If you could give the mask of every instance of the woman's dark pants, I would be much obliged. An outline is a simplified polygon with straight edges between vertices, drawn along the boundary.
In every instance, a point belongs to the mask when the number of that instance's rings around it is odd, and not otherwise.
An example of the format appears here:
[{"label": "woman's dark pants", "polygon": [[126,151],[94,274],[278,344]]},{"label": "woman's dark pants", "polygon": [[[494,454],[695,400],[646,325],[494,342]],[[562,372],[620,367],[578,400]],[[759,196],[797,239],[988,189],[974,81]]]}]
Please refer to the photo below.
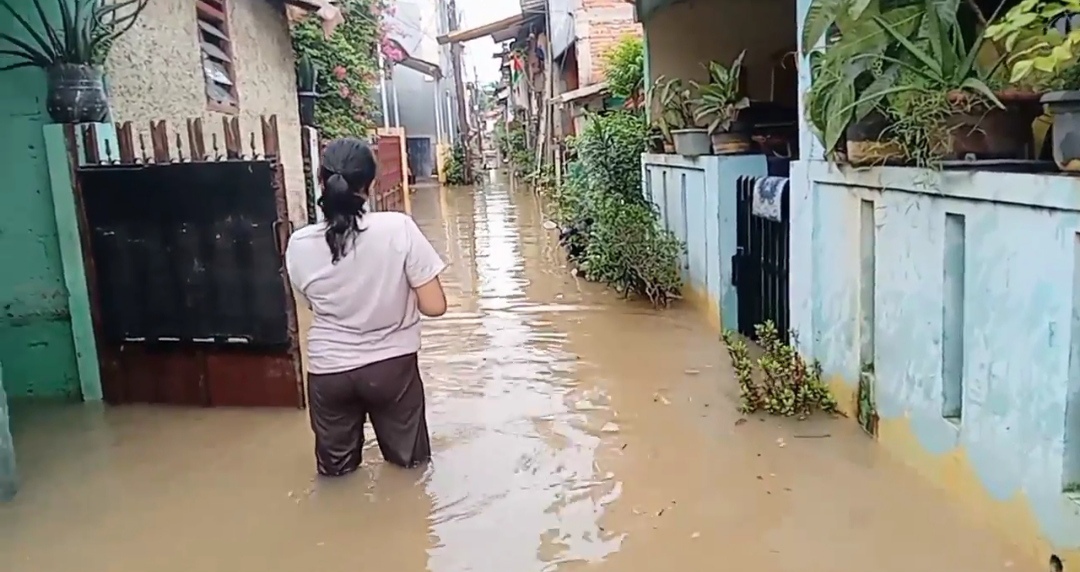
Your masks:
[{"label": "woman's dark pants", "polygon": [[430,443],[426,421],[424,389],[418,367],[417,354],[414,353],[370,364],[350,371],[331,374],[311,374],[307,380],[311,423],[315,438],[315,451],[319,475],[340,476],[356,471],[361,462],[365,419],[370,416],[384,460],[399,466],[411,468],[426,462],[430,457]]}]

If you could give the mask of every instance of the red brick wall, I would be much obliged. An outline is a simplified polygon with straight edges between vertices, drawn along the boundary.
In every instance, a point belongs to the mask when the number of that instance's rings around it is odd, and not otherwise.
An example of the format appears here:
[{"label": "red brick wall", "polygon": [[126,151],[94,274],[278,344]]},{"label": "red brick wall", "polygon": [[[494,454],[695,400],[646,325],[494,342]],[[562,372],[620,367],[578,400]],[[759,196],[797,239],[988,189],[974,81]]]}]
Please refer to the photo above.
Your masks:
[{"label": "red brick wall", "polygon": [[627,35],[641,37],[643,33],[641,25],[634,21],[633,5],[623,0],[580,0],[580,7],[575,13],[578,41],[579,80],[581,85],[588,85],[603,81],[603,55],[613,45]]}]

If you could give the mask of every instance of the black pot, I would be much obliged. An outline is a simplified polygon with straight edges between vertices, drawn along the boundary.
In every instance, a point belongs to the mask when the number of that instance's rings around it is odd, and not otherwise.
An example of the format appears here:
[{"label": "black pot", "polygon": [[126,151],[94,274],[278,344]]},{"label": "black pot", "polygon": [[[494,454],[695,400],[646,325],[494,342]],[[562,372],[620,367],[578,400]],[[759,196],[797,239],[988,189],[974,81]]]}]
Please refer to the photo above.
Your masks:
[{"label": "black pot", "polygon": [[314,126],[315,116],[315,105],[319,95],[313,92],[298,92],[300,122],[302,126]]},{"label": "black pot", "polygon": [[1080,172],[1080,91],[1059,91],[1046,93],[1041,99],[1053,116],[1052,141],[1052,151],[1055,162],[1061,170],[1072,172]]},{"label": "black pot", "polygon": [[94,66],[71,64],[59,64],[47,69],[47,88],[46,109],[51,119],[57,123],[84,123],[104,121],[108,114],[108,103],[103,82],[101,69]]}]

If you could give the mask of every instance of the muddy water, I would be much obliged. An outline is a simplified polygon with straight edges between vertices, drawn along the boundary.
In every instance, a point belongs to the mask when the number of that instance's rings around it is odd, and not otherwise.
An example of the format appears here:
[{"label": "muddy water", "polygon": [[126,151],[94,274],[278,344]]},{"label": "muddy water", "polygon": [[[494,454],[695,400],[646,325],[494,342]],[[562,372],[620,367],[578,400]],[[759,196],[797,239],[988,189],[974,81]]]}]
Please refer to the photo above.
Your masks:
[{"label": "muddy water", "polygon": [[36,406],[20,412],[14,424],[25,487],[15,502],[0,508],[0,571],[223,572],[371,571],[502,572],[581,570],[639,571],[712,569],[778,571],[1038,570],[960,513],[947,499],[883,457],[849,422],[782,423],[754,418],[736,425],[733,382],[718,337],[691,311],[678,308],[658,313],[567,275],[534,196],[495,185],[482,192],[421,190],[414,201],[417,220],[452,263],[444,278],[452,306],[446,317],[426,324],[423,360],[436,453],[431,467],[417,473],[384,466],[370,443],[363,470],[343,480],[313,479],[312,441],[304,412]]}]

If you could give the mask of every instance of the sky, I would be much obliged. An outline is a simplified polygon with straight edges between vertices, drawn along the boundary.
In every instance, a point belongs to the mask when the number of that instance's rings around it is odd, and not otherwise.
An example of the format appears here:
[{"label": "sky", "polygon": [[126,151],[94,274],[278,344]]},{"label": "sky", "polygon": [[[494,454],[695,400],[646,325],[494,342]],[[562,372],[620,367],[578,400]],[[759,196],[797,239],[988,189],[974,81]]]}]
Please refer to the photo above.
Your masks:
[{"label": "sky", "polygon": [[[474,28],[520,13],[520,0],[457,0],[457,4],[462,13],[461,29]],[[488,35],[465,44],[465,75],[469,78],[476,77],[480,85],[500,79],[499,68],[499,61],[491,57],[497,50],[497,46]]]}]

